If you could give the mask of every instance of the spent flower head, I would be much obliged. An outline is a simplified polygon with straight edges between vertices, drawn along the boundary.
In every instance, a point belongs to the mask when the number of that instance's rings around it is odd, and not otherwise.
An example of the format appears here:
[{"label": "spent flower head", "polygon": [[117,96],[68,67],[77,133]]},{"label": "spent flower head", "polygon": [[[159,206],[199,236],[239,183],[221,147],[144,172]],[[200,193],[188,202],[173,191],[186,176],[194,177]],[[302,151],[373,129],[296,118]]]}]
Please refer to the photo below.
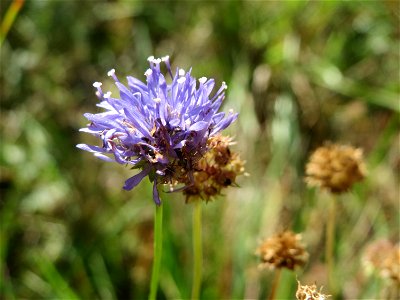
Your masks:
[{"label": "spent flower head", "polygon": [[[148,57],[150,68],[143,74],[147,77],[145,83],[131,76],[127,76],[127,86],[121,83],[113,69],[107,73],[113,78],[119,91],[119,98],[112,97],[110,92],[103,92],[100,81],[92,84],[97,90],[96,94],[100,100],[99,107],[104,108],[104,112],[93,114],[89,113],[83,114],[90,122],[87,127],[80,130],[94,135],[101,139],[101,146],[82,144],[77,145],[78,148],[91,152],[97,157],[104,160],[129,165],[141,171],[125,181],[124,190],[131,190],[147,175],[153,183],[153,197],[156,204],[161,205],[157,185],[161,184],[192,183],[196,164],[208,150],[207,141],[232,123],[237,117],[236,113],[231,112],[227,115],[218,111],[225,96],[225,91],[227,87],[225,83],[212,95],[215,83],[213,79],[202,77],[197,80],[191,76],[191,69],[187,73],[182,69],[177,69],[173,75],[168,57],[158,58]],[[162,61],[171,79],[168,83],[161,71]]]},{"label": "spent flower head", "polygon": [[354,183],[362,180],[366,175],[366,167],[363,160],[363,153],[361,149],[343,145],[331,144],[329,143],[324,146],[316,149],[310,157],[308,164],[306,166],[306,176],[305,180],[308,185],[326,189],[332,193],[338,194],[348,191]]},{"label": "spent flower head", "polygon": [[371,273],[374,272],[379,274],[383,278],[389,278],[398,284],[400,284],[400,244],[394,244],[390,241],[386,239],[380,239],[370,243],[365,249],[362,258],[362,262],[364,266],[367,273]]},{"label": "spent flower head", "polygon": [[305,285],[303,286],[298,280],[298,288],[296,292],[296,296],[297,300],[326,300],[326,299],[331,296],[329,295],[322,294],[322,286],[318,292],[317,287],[315,284],[314,284],[310,286]]},{"label": "spent flower head", "polygon": [[241,160],[239,154],[231,150],[230,147],[233,143],[231,137],[226,136],[218,135],[209,138],[207,143],[209,150],[198,162],[194,177],[193,184],[184,190],[187,202],[195,201],[199,199],[203,200],[207,202],[211,200],[216,196],[221,194],[222,190],[227,187],[236,185],[236,177],[240,175],[244,174],[244,161]]},{"label": "spent flower head", "polygon": [[291,231],[285,231],[285,232],[278,234],[263,241],[256,251],[256,253],[261,259],[260,267],[272,269],[286,268],[293,270],[297,267],[301,267],[305,265],[308,260],[309,255],[302,242],[301,234],[296,234]]}]

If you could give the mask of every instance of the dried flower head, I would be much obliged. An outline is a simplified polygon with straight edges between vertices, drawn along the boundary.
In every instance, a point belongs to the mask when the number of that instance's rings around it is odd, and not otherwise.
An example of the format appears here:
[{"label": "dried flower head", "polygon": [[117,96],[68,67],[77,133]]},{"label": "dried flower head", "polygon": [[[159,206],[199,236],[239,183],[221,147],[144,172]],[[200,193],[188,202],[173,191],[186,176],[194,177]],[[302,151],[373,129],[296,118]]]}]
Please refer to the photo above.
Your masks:
[{"label": "dried flower head", "polygon": [[183,191],[186,196],[187,202],[198,199],[201,199],[207,202],[211,200],[214,196],[219,195],[224,188],[235,185],[237,176],[244,173],[244,162],[242,161],[237,153],[231,151],[229,146],[233,144],[230,137],[219,135],[209,138],[207,143],[209,150],[199,161],[194,172],[194,179],[191,186],[188,182],[188,187]]},{"label": "dried flower head", "polygon": [[301,267],[305,265],[308,260],[309,255],[306,250],[302,242],[301,234],[296,234],[291,231],[286,231],[277,235],[267,239],[260,245],[256,251],[256,254],[260,257],[261,261],[260,267],[272,269],[279,268],[286,268],[293,270],[297,267]]},{"label": "dried flower head", "polygon": [[326,295],[322,294],[322,286],[318,292],[317,288],[318,287],[314,284],[310,286],[305,285],[303,286],[298,280],[298,288],[296,292],[296,298],[299,300],[324,300],[330,297],[330,295]]},{"label": "dried flower head", "polygon": [[366,248],[363,255],[362,260],[363,264],[365,268],[368,273],[372,272],[376,272],[380,274],[383,278],[390,278],[399,284],[400,284],[400,244],[395,245],[387,239],[380,239],[369,244]]},{"label": "dried flower head", "polygon": [[328,144],[317,149],[311,156],[306,168],[306,181],[309,186],[314,186],[326,189],[332,193],[342,193],[347,191],[354,183],[362,180],[366,174],[366,168],[363,159],[363,154],[361,149],[357,149],[350,146],[332,144]]},{"label": "dried flower head", "polygon": [[[190,75],[191,71],[186,72],[182,69],[177,69],[175,76],[171,70],[168,56],[161,58],[148,57],[150,68],[145,72],[146,84],[133,77],[127,77],[128,86],[123,85],[112,70],[107,74],[115,80],[116,85],[119,90],[120,98],[111,98],[111,92],[103,93],[100,82],[94,82],[94,86],[97,90],[97,95],[101,102],[97,105],[107,111],[101,113],[84,115],[90,122],[87,127],[80,130],[98,136],[102,142],[101,146],[78,144],[78,148],[91,152],[97,157],[104,160],[130,165],[142,171],[125,181],[124,190],[131,190],[147,175],[153,183],[153,197],[156,204],[161,204],[156,184],[174,183],[178,182],[185,183],[192,177],[197,161],[206,153],[208,139],[227,127],[237,118],[237,114],[230,112],[226,118],[224,113],[218,111],[222,103],[227,86],[224,82],[217,92],[210,96],[215,84],[213,79],[202,77],[198,81]],[[171,78],[170,84],[161,72],[160,65],[163,61]]]}]

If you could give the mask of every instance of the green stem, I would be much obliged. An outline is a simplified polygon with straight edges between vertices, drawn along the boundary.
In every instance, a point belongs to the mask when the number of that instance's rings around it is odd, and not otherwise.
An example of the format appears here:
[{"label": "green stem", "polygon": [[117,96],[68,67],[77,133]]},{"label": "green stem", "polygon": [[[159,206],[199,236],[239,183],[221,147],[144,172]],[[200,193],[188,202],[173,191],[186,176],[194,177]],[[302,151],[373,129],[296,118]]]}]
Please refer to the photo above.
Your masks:
[{"label": "green stem", "polygon": [[193,276],[192,295],[191,299],[199,299],[201,282],[202,280],[202,265],[203,261],[202,254],[202,201],[198,200],[194,202],[193,222],[192,226],[193,234],[193,255],[194,263]]},{"label": "green stem", "polygon": [[272,300],[276,298],[276,293],[278,289],[279,284],[281,276],[281,268],[277,268],[275,272],[273,281],[270,296],[269,294],[268,300]]},{"label": "green stem", "polygon": [[327,266],[328,280],[328,285],[332,294],[336,293],[335,292],[334,271],[334,238],[335,234],[336,202],[337,200],[335,196],[330,199],[329,215],[326,227],[326,250],[325,254]]},{"label": "green stem", "polygon": [[24,0],[14,0],[11,4],[6,13],[5,14],[3,21],[1,22],[0,29],[0,46],[1,46],[6,37],[8,32],[13,24],[15,19],[20,11],[24,3]]},{"label": "green stem", "polygon": [[150,292],[149,300],[155,300],[156,298],[158,284],[162,251],[162,230],[163,208],[163,204],[159,205],[155,205],[154,231],[154,252],[153,263]]}]

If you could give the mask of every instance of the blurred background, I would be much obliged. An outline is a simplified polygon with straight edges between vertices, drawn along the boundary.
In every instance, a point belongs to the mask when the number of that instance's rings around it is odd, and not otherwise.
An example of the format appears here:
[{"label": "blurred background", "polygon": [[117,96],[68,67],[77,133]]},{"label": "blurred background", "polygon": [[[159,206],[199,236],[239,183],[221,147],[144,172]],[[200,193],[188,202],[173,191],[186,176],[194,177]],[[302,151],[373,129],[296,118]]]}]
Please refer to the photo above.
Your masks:
[{"label": "blurred background", "polygon": [[[260,240],[287,228],[301,233],[310,253],[310,261],[302,271],[284,273],[278,294],[281,299],[293,299],[297,287],[296,278],[307,284],[326,285],[324,261],[324,229],[329,196],[306,187],[304,183],[304,167],[311,152],[328,140],[363,148],[369,173],[367,179],[339,199],[336,244],[336,268],[343,299],[377,299],[391,283],[365,271],[362,259],[365,246],[382,237],[396,243],[399,239],[399,80],[399,3],[395,1],[320,1],[25,1],[1,47],[0,98],[1,149],[0,153],[1,299],[147,299],[152,264],[153,206],[150,183],[145,180],[131,192],[122,191],[122,184],[133,172],[121,165],[103,162],[74,146],[79,143],[99,143],[95,138],[77,131],[87,123],[82,113],[98,111],[92,82],[102,81],[107,91],[113,84],[106,73],[114,67],[120,79],[131,74],[143,81],[149,55],[170,55],[173,67],[193,68],[193,76],[215,78],[218,85],[226,80],[228,88],[223,110],[233,109],[241,115],[228,131],[238,141],[234,148],[246,162],[246,170],[251,176],[239,178],[239,187],[227,190],[223,196],[203,206],[204,274],[201,295],[202,299],[262,299],[269,294],[273,272],[258,269],[258,260],[254,253]],[[191,205],[185,204],[182,194],[164,194],[164,240],[159,299],[189,298],[192,278]],[[2,20],[13,1],[1,0]]]}]

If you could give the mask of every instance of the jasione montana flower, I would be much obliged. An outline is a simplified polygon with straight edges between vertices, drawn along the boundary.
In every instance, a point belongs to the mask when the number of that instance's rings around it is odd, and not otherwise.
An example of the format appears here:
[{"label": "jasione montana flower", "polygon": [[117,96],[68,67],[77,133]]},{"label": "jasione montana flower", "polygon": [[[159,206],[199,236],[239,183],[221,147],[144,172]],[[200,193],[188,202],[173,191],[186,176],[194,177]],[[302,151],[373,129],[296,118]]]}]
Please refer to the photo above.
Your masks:
[{"label": "jasione montana flower", "polygon": [[[218,112],[224,98],[227,86],[224,82],[215,94],[211,95],[215,84],[214,80],[202,77],[197,80],[191,76],[191,69],[187,73],[182,69],[177,69],[174,75],[171,69],[168,56],[161,58],[148,57],[150,67],[145,73],[146,79],[145,83],[133,77],[127,77],[127,86],[121,83],[115,74],[115,70],[108,71],[108,75],[113,78],[121,96],[117,98],[111,97],[111,92],[103,93],[100,82],[96,82],[92,85],[98,90],[96,94],[100,100],[99,107],[104,108],[105,112],[94,114],[87,113],[83,115],[90,121],[87,127],[79,130],[98,136],[102,142],[101,146],[82,144],[77,145],[78,148],[91,152],[97,157],[104,160],[130,165],[134,168],[142,169],[139,173],[126,180],[124,190],[131,190],[147,175],[153,183],[153,197],[156,204],[161,204],[156,184],[168,184],[186,183],[193,180],[193,173],[197,162],[207,151],[207,140],[228,126],[237,118],[237,114],[230,112],[226,117],[224,112]],[[170,84],[161,72],[160,66],[163,61],[171,78]]]}]

